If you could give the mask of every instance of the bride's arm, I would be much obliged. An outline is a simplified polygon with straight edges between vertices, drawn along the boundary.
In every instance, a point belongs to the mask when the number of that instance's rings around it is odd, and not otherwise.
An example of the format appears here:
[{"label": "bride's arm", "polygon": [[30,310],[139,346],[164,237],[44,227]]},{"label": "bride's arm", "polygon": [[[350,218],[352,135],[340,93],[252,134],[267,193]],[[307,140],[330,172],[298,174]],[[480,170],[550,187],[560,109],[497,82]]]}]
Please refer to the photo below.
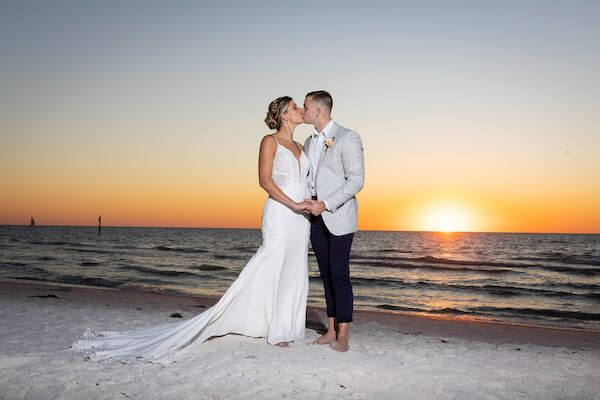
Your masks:
[{"label": "bride's arm", "polygon": [[285,194],[271,178],[274,157],[277,148],[277,144],[274,138],[270,135],[266,135],[261,142],[259,154],[259,185],[268,193],[270,197],[297,212],[306,210],[308,206],[308,202],[295,202]]}]

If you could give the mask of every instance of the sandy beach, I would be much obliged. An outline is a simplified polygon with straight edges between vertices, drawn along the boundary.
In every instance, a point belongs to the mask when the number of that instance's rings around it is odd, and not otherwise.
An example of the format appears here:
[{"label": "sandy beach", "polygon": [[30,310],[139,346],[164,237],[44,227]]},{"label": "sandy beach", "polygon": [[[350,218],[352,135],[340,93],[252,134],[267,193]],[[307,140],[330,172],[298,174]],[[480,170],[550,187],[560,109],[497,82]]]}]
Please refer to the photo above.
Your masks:
[{"label": "sandy beach", "polygon": [[307,344],[316,337],[325,317],[323,310],[309,308],[305,342],[295,342],[287,349],[267,345],[264,339],[229,335],[194,344],[183,350],[175,362],[167,366],[151,363],[100,363],[84,360],[69,349],[70,344],[88,328],[96,330],[118,330],[138,328],[174,320],[174,312],[190,318],[215,302],[215,298],[185,296],[160,293],[125,292],[114,289],[4,281],[0,285],[0,399],[247,399],[330,399],[600,399],[600,332],[547,328],[422,317],[382,312],[356,312],[349,353],[338,353],[327,347]]}]

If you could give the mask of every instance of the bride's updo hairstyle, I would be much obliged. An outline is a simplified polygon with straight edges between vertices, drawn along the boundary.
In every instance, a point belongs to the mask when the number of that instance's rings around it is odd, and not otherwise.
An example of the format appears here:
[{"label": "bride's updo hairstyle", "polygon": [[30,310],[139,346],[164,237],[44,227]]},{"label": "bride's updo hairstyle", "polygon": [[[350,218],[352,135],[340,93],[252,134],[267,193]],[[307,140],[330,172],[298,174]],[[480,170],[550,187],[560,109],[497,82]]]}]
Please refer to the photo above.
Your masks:
[{"label": "bride's updo hairstyle", "polygon": [[292,98],[288,96],[283,96],[277,98],[270,103],[268,109],[267,115],[265,119],[266,125],[271,129],[278,130],[282,124],[281,115],[286,112],[289,104]]}]

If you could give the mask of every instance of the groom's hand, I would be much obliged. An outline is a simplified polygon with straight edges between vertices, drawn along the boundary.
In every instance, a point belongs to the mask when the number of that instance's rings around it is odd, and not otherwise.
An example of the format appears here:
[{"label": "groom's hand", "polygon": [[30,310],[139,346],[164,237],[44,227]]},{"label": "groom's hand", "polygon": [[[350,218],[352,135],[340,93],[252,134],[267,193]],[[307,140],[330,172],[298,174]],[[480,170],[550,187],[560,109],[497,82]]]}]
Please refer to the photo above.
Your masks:
[{"label": "groom's hand", "polygon": [[326,209],[325,205],[323,201],[318,201],[312,200],[310,205],[309,210],[314,216],[318,216],[323,213],[322,212],[326,210]]}]

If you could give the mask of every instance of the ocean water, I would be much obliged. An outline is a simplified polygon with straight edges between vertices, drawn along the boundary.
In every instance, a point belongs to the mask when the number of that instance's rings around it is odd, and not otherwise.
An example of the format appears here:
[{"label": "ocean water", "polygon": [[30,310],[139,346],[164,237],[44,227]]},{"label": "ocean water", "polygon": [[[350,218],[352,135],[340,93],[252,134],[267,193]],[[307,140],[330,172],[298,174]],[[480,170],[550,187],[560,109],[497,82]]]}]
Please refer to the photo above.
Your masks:
[{"label": "ocean water", "polygon": [[[362,309],[552,326],[600,330],[600,235],[488,233],[450,233],[359,231],[355,236],[351,256],[351,273],[356,309]],[[220,295],[226,290],[261,243],[260,230],[229,229],[104,227],[100,236],[95,227],[38,226],[0,226],[0,278],[53,282],[136,290],[208,295]],[[309,248],[310,305],[324,305],[323,291],[314,254]]]}]

